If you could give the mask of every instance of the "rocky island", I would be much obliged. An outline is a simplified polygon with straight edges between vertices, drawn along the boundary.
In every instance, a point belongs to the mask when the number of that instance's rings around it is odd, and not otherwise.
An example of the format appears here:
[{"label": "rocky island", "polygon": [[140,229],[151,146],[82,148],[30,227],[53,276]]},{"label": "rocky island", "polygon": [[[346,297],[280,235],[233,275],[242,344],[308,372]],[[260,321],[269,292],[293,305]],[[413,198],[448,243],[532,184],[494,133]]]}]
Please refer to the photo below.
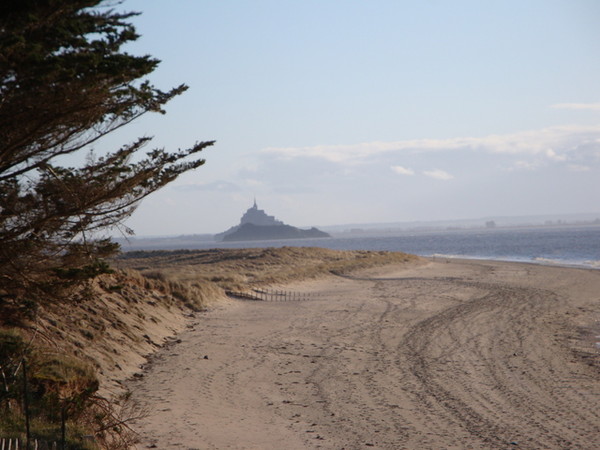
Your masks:
[{"label": "rocky island", "polygon": [[286,224],[272,216],[266,214],[264,210],[259,209],[255,200],[253,206],[246,211],[242,217],[239,225],[234,226],[222,233],[215,235],[215,238],[220,241],[239,241],[262,240],[297,239],[331,237],[330,235],[316,228],[302,229]]}]

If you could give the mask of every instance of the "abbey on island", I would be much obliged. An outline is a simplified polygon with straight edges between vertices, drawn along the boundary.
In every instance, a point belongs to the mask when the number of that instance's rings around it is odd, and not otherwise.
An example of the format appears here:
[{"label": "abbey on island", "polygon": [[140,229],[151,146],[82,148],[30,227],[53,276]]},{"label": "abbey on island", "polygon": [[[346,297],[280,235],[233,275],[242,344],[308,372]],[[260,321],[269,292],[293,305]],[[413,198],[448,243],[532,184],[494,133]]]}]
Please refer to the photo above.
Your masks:
[{"label": "abbey on island", "polygon": [[253,204],[242,216],[238,225],[234,226],[222,233],[215,235],[216,240],[227,241],[265,240],[284,239],[298,239],[313,238],[330,237],[330,235],[315,228],[314,227],[306,230],[287,225],[283,222],[268,214],[263,210],[258,208],[256,198]]},{"label": "abbey on island", "polygon": [[246,211],[242,217],[240,221],[240,225],[243,225],[249,223],[260,226],[264,226],[285,225],[282,221],[278,220],[273,216],[267,215],[264,210],[258,209],[258,207],[255,198],[253,206]]}]

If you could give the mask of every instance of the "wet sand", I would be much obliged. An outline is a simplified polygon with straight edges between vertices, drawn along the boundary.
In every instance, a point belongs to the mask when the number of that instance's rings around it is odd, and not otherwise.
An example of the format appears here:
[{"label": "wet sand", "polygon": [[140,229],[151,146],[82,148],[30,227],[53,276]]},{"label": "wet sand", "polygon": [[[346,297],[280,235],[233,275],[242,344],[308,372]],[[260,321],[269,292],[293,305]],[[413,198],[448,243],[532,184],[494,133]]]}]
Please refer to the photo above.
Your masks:
[{"label": "wet sand", "polygon": [[600,334],[600,271],[487,261],[441,260],[420,265],[392,266],[363,272],[353,277],[333,276],[286,286],[289,291],[318,294],[307,300],[288,302],[260,302],[231,300],[197,317],[194,327],[179,336],[182,342],[159,351],[141,378],[129,382],[138,400],[147,403],[152,415],[134,424],[141,437],[139,448],[180,449],[360,449],[369,448],[392,449],[600,449],[600,360],[594,338]]}]

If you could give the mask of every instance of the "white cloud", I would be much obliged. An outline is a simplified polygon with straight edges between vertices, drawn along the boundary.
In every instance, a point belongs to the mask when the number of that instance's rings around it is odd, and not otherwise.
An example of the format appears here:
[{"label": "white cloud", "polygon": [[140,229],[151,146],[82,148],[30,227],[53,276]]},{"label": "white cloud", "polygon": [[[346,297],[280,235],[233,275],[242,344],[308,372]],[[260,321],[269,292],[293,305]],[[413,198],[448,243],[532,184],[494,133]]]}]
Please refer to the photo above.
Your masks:
[{"label": "white cloud", "polygon": [[423,174],[427,176],[435,179],[444,180],[449,180],[454,178],[452,175],[445,171],[440,169],[432,169],[434,170],[424,171],[423,170]]},{"label": "white cloud", "polygon": [[371,161],[380,155],[399,153],[415,154],[429,152],[443,152],[461,150],[511,155],[534,156],[551,161],[559,162],[568,160],[572,154],[576,153],[586,144],[597,142],[600,137],[600,124],[592,126],[567,125],[500,135],[490,135],[482,137],[462,137],[443,139],[422,139],[386,142],[378,141],[344,145],[320,145],[305,147],[274,147],[263,149],[262,153],[288,160],[299,158],[313,158],[325,160],[337,164],[360,164]]},{"label": "white cloud", "polygon": [[565,154],[561,155],[557,154],[554,150],[550,148],[545,151],[545,156],[549,159],[555,161],[560,161],[558,162],[564,161],[568,158]]},{"label": "white cloud", "polygon": [[516,170],[534,170],[538,168],[539,167],[539,163],[537,162],[533,162],[521,160],[517,160],[512,167],[508,169],[509,171]]},{"label": "white cloud", "polygon": [[396,166],[392,166],[391,169],[396,173],[402,175],[414,175],[414,170],[397,165]]},{"label": "white cloud", "polygon": [[361,161],[375,155],[392,151],[397,149],[397,142],[374,142],[344,145],[319,145],[307,147],[272,147],[263,149],[262,153],[270,154],[278,156],[284,159],[293,159],[301,157],[317,158],[326,160],[335,163],[347,163]]},{"label": "white cloud", "polygon": [[558,109],[582,110],[600,111],[600,103],[558,103],[560,104],[555,104],[551,106],[551,108]]},{"label": "white cloud", "polygon": [[586,172],[591,170],[591,168],[589,166],[573,164],[571,164],[568,166],[569,170],[576,172]]}]

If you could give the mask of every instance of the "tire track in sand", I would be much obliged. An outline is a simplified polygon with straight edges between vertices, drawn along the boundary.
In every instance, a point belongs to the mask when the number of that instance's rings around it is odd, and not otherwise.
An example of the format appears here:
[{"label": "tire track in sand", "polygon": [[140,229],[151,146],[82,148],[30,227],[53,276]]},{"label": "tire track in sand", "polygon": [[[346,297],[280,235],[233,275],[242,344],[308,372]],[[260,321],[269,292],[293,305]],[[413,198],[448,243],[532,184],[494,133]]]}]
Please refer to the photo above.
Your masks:
[{"label": "tire track in sand", "polygon": [[[451,425],[458,424],[488,448],[505,448],[510,445],[526,448],[594,448],[600,428],[600,421],[591,396],[582,404],[580,396],[561,388],[559,374],[568,378],[563,366],[550,363],[556,361],[555,352],[563,352],[565,358],[569,358],[569,350],[552,344],[552,338],[540,327],[541,317],[560,301],[553,292],[512,286],[451,281],[456,284],[478,287],[489,291],[486,295],[445,310],[420,322],[411,328],[397,350],[405,355],[400,364],[409,364],[411,373],[418,382],[417,398],[431,409],[429,420],[446,421]],[[453,344],[461,349],[459,355],[446,347]]]},{"label": "tire track in sand", "polygon": [[589,301],[600,288],[598,277],[567,269],[550,273],[547,269],[514,264],[459,262],[407,269],[407,278],[393,278],[391,270],[381,278],[336,278],[303,286],[324,294],[317,301],[280,303],[233,302],[227,308],[204,315],[195,329],[181,336],[182,342],[161,355],[143,378],[136,381],[157,414],[138,425],[146,444],[166,449],[216,448],[255,449],[305,448],[358,449],[370,448],[391,449],[591,449],[598,448],[600,376],[596,370],[577,357],[563,333],[563,315],[580,303],[600,314],[600,308],[573,298],[570,278],[585,278],[590,284]]}]

